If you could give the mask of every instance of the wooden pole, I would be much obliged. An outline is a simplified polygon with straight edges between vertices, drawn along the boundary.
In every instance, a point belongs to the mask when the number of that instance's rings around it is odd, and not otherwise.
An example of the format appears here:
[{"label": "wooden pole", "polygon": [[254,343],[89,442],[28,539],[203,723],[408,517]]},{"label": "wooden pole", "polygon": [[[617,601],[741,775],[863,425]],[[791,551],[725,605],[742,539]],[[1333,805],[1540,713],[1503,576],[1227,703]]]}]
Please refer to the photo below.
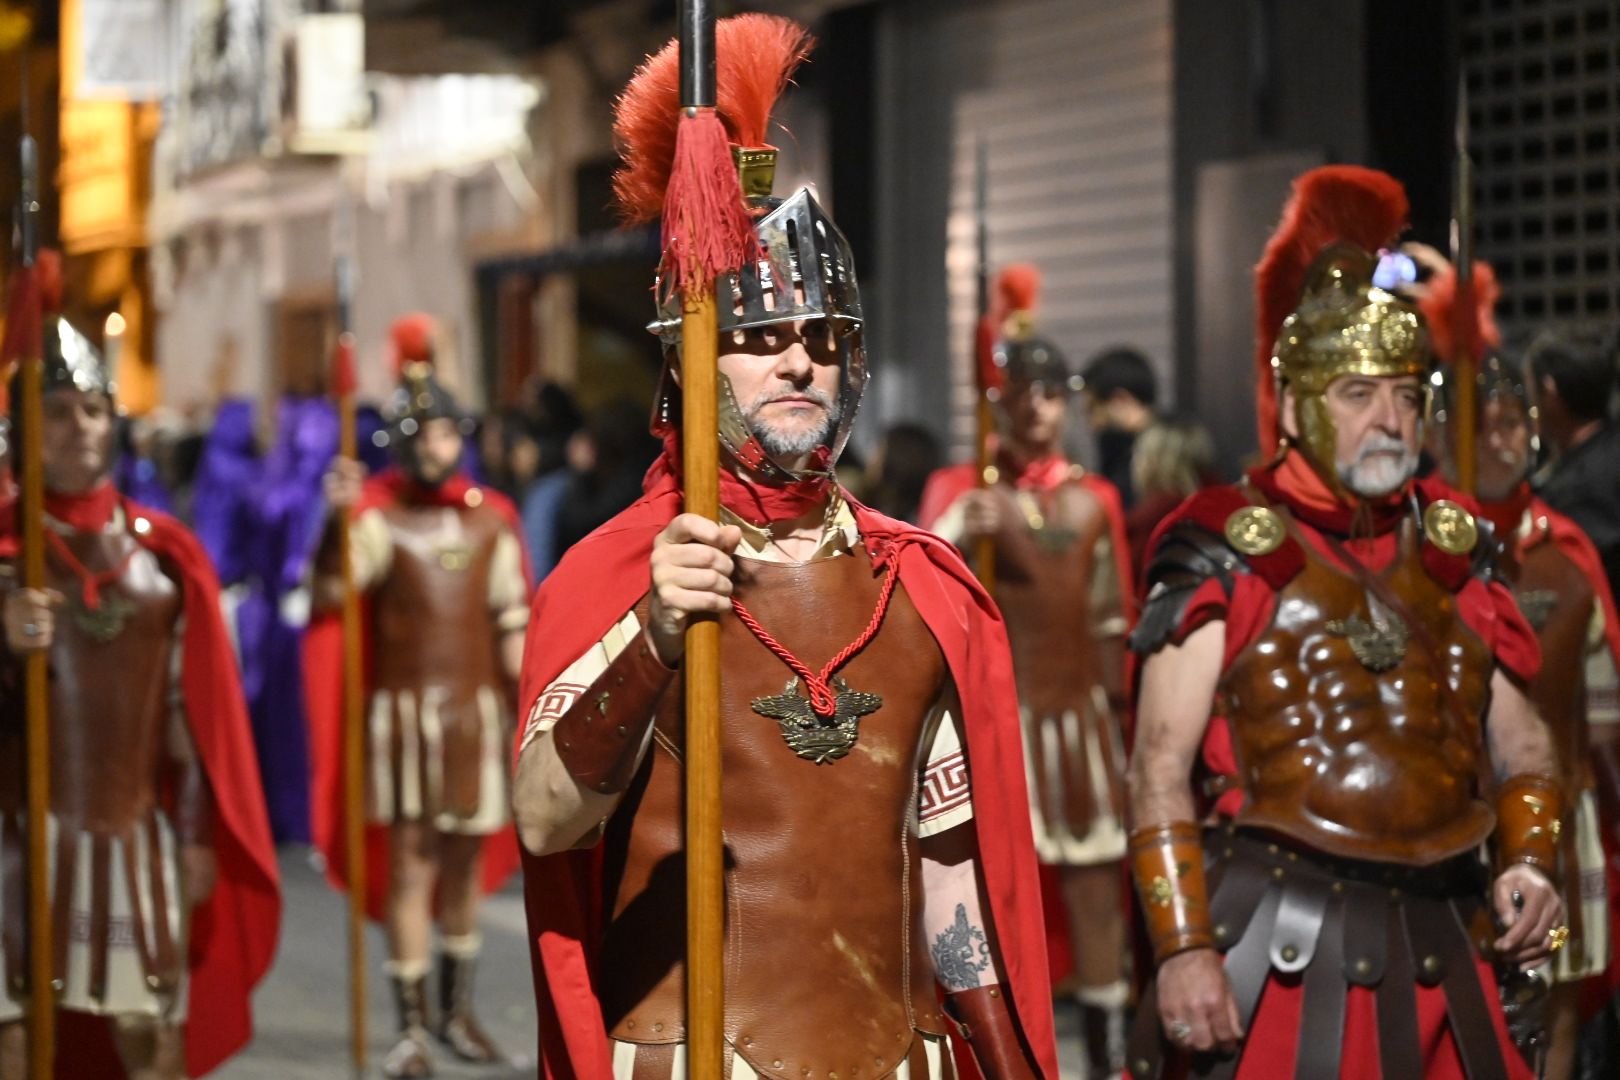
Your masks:
[{"label": "wooden pole", "polygon": [[1476,489],[1477,446],[1477,380],[1481,355],[1473,276],[1472,196],[1473,170],[1468,148],[1468,111],[1466,79],[1459,79],[1454,136],[1454,159],[1451,234],[1451,254],[1456,281],[1454,301],[1452,305],[1456,415],[1454,421],[1457,486],[1464,494],[1473,495]]},{"label": "wooden pole", "polygon": [[[54,1073],[54,1034],[56,978],[53,968],[53,937],[48,823],[50,811],[50,779],[48,651],[29,653],[25,661],[29,953],[29,1073],[32,1080],[52,1080]],[[40,431],[42,420],[42,363],[37,353],[21,362],[19,412],[23,422],[21,484],[22,514],[22,585],[29,589],[45,589],[43,518],[43,484]]]},{"label": "wooden pole", "polygon": [[[973,346],[978,395],[976,415],[976,445],[977,485],[982,491],[992,487],[997,479],[992,450],[995,423],[990,372],[994,365],[993,352],[996,335],[986,326],[991,304],[987,197],[988,193],[988,166],[986,141],[981,138],[977,144],[975,156],[975,209],[977,266],[976,299]],[[993,536],[981,536],[974,541],[974,567],[976,575],[988,593],[995,590],[995,544]]]},{"label": "wooden pole", "polygon": [[[50,770],[48,651],[29,653],[24,662],[27,811],[26,833],[28,881],[29,979],[28,1059],[30,1080],[52,1080],[54,1074],[56,977],[54,961],[49,840]],[[15,404],[22,431],[12,433],[20,452],[21,586],[39,591],[46,587],[43,522],[42,405],[43,383],[42,301],[35,263],[38,247],[38,152],[34,139],[25,133],[28,115],[26,59],[24,52],[21,114],[25,132],[19,141],[20,194],[17,223],[19,245],[17,273],[27,275],[25,288],[30,289],[31,311],[12,313],[29,320],[18,366],[19,399]]]},{"label": "wooden pole", "polygon": [[[350,975],[351,1048],[355,1076],[365,1075],[367,1059],[367,1010],[365,941],[366,905],[366,831],[362,635],[360,603],[349,540],[350,520],[348,513],[339,516],[338,527],[342,582],[343,688],[343,750],[346,839],[346,869],[349,887],[348,940]],[[357,461],[355,396],[351,388],[340,396],[340,453],[345,460]],[[352,350],[352,341],[339,346]]]},{"label": "wooden pole", "polygon": [[[718,621],[711,617],[692,620],[685,634],[685,751],[687,914],[686,968],[688,1073],[693,1080],[722,1080],[724,1073],[724,962],[725,898],[721,755],[720,646]],[[719,468],[716,304],[713,287],[701,287],[684,293],[681,354],[682,397],[682,453],[684,510],[717,521],[719,514]],[[680,103],[683,113],[693,117],[716,106],[715,23],[709,0],[681,0],[679,23]]]},{"label": "wooden pole", "polygon": [[[692,1080],[721,1080],[724,1064],[724,868],[722,826],[720,674],[719,624],[712,618],[694,619],[686,633],[685,655],[686,719],[686,818],[688,926],[687,937],[688,1059]],[[715,302],[711,296],[687,305],[683,312],[682,362],[684,510],[712,519],[718,518],[718,468]]]},{"label": "wooden pole", "polygon": [[[346,872],[349,904],[347,925],[350,978],[351,1058],[355,1077],[365,1076],[367,1061],[367,1010],[365,932],[367,914],[364,675],[361,607],[350,543],[351,514],[338,514],[337,524],[342,589],[343,709],[342,713]],[[347,462],[358,462],[356,403],[355,338],[350,328],[353,265],[343,249],[352,238],[347,199],[340,202],[338,226],[340,251],[335,268],[339,313],[339,335],[332,366],[331,389],[337,400],[340,422],[340,458]]]}]

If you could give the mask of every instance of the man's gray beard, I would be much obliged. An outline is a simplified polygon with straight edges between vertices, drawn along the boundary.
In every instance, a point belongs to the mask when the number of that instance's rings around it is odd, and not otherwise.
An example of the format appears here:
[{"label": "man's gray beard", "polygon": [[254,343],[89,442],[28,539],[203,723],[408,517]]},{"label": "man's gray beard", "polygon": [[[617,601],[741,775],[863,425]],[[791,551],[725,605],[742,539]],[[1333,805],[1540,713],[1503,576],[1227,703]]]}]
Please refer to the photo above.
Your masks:
[{"label": "man's gray beard", "polygon": [[769,456],[776,458],[793,458],[808,454],[825,444],[841,419],[841,402],[812,387],[795,392],[812,398],[824,409],[821,424],[790,434],[778,431],[760,419],[759,412],[779,395],[780,391],[767,391],[758,396],[745,412],[745,418],[752,433]]},{"label": "man's gray beard", "polygon": [[[1374,437],[1363,444],[1354,463],[1336,467],[1341,481],[1348,490],[1364,498],[1380,498],[1396,492],[1415,476],[1419,463],[1419,455],[1404,443],[1393,439]],[[1379,451],[1398,450],[1402,456],[1393,461]]]}]

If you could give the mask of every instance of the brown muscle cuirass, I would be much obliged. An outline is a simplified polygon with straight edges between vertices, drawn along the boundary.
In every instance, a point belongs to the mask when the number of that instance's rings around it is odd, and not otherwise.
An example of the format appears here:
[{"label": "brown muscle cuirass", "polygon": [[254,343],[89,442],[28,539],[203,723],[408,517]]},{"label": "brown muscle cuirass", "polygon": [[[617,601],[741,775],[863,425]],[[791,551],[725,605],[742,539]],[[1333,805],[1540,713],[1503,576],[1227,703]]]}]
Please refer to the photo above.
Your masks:
[{"label": "brown muscle cuirass", "polygon": [[996,537],[995,599],[1006,621],[1024,722],[1024,744],[1034,806],[1038,854],[1046,861],[1067,864],[1119,856],[1117,851],[1089,851],[1083,859],[1076,856],[1077,846],[1092,841],[1100,821],[1124,821],[1123,743],[1110,699],[1108,670],[1123,672],[1123,638],[1108,639],[1105,650],[1093,632],[1093,585],[1100,542],[1107,538],[1107,518],[1098,500],[1076,482],[1059,484],[1036,503],[1001,484],[996,487],[1006,522]]},{"label": "brown muscle cuirass", "polygon": [[[374,691],[413,702],[412,727],[429,696],[435,697],[440,727],[443,790],[439,795],[444,808],[465,815],[475,812],[480,801],[483,728],[477,699],[480,688],[501,686],[498,634],[490,607],[490,577],[496,543],[505,524],[498,513],[486,507],[428,507],[397,504],[380,509],[389,525],[392,553],[388,571],[370,594]],[[393,756],[399,761],[402,730],[395,724]]]},{"label": "brown muscle cuirass", "polygon": [[[157,558],[126,533],[72,534],[63,538],[79,562],[93,574],[108,571],[129,560],[117,582],[100,587],[99,615],[109,630],[121,615],[122,627],[108,640],[99,640],[88,627],[95,619],[83,611],[81,580],[52,558],[47,559],[47,584],[67,598],[55,620],[55,639],[49,654],[50,677],[51,763],[50,794],[53,814],[63,829],[110,835],[126,834],[156,803],[166,744],[172,655],[182,602],[178,587],[164,572]],[[18,813],[25,809],[21,727],[14,732],[5,768],[0,770],[0,808]]]},{"label": "brown muscle cuirass", "polygon": [[1476,794],[1483,711],[1493,664],[1489,651],[1458,614],[1455,598],[1423,569],[1413,521],[1402,522],[1399,554],[1380,576],[1403,609],[1395,614],[1409,626],[1404,655],[1387,670],[1377,672],[1358,659],[1352,639],[1376,620],[1365,584],[1334,567],[1291,527],[1305,554],[1305,568],[1279,592],[1271,625],[1239,654],[1220,680],[1219,699],[1232,730],[1245,802],[1236,822],[1277,831],[1327,853],[1350,858],[1427,865],[1475,847],[1489,835],[1495,816]]},{"label": "brown muscle cuirass", "polygon": [[[915,818],[925,727],[947,681],[941,652],[902,587],[897,587],[879,634],[840,671],[851,689],[882,695],[882,707],[859,721],[859,737],[847,757],[819,765],[790,750],[777,723],[750,708],[752,698],[782,694],[793,674],[731,614],[721,618],[723,761],[727,912],[725,1032],[732,1045],[762,1076],[791,1080],[831,1075],[882,1077],[903,1061],[917,1031],[944,1033],[922,920],[923,893]],[[684,1040],[684,926],[682,762],[684,685],[678,676],[661,700],[651,750],[607,829],[604,894],[610,916],[597,969],[604,1020],[614,1040],[663,1044]],[[864,551],[799,565],[738,559],[735,594],[779,641],[815,671],[863,631],[875,608],[881,583]]]},{"label": "brown muscle cuirass", "polygon": [[1013,520],[997,539],[995,597],[1006,621],[1021,705],[1035,714],[1051,714],[1087,707],[1097,680],[1097,647],[1092,631],[1091,592],[1097,543],[1105,520],[1091,495],[1073,483],[1057,486],[1044,505],[1039,528],[1024,520],[1024,511],[1011,492],[1000,486],[996,490],[1003,498],[1002,512]]}]

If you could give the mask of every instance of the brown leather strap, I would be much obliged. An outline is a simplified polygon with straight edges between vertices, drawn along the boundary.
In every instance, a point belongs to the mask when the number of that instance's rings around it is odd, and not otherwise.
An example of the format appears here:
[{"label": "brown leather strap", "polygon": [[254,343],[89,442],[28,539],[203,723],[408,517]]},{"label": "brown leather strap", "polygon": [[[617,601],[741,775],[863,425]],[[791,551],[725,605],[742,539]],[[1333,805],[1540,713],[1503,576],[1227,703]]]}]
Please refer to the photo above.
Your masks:
[{"label": "brown leather strap", "polygon": [[1416,970],[1404,908],[1392,905],[1386,909],[1386,953],[1385,976],[1375,989],[1380,1063],[1383,1077],[1415,1077],[1423,1075],[1422,1043],[1418,1025],[1415,986]]},{"label": "brown leather strap", "polygon": [[675,672],[660,662],[642,635],[638,635],[558,720],[551,734],[559,757],[572,775],[584,786],[603,795],[623,792],[634,776],[647,731],[652,722],[657,702],[672,680]]},{"label": "brown leather strap", "polygon": [[1497,826],[1495,837],[1498,863],[1503,869],[1521,863],[1536,867],[1550,877],[1556,872],[1563,803],[1560,787],[1554,779],[1544,774],[1516,774],[1503,782],[1498,790],[1496,802]]},{"label": "brown leather strap", "polygon": [[1303,998],[1295,1075],[1295,1080],[1339,1080],[1344,1038],[1347,986],[1342,970],[1343,957],[1344,901],[1342,894],[1334,894],[1323,917],[1321,933],[1316,943],[1313,957],[1303,976]]},{"label": "brown leather strap", "polygon": [[101,1002],[106,998],[108,974],[108,952],[111,934],[110,920],[111,884],[111,842],[108,837],[97,834],[92,838],[90,877],[91,886],[89,936],[90,959],[89,994],[94,1001]]},{"label": "brown leather strap", "polygon": [[1156,963],[1189,949],[1214,947],[1205,879],[1200,827],[1192,821],[1174,821],[1135,829],[1128,839],[1132,869]]},{"label": "brown leather strap", "polygon": [[1026,1051],[1004,994],[999,986],[990,986],[949,994],[946,998],[946,1010],[958,1027],[961,1038],[970,1048],[982,1075],[988,1080],[1006,1080],[1010,1078],[1035,1078],[1040,1075]]}]

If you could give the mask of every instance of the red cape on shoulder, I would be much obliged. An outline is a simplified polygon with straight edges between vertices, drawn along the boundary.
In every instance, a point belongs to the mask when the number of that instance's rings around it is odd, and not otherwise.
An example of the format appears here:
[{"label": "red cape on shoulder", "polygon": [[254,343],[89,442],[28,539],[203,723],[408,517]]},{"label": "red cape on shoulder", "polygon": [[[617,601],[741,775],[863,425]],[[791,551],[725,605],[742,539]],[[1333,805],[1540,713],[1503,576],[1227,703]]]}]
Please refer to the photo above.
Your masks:
[{"label": "red cape on shoulder", "polygon": [[[342,628],[340,612],[318,612],[306,631],[303,649],[311,766],[311,840],[324,857],[327,880],[338,890],[347,890],[346,810],[342,761],[342,690],[343,668]],[[366,906],[370,918],[382,920],[384,888],[389,876],[389,829],[383,825],[367,825]],[[483,847],[482,884],[486,893],[497,891],[520,865],[515,832],[510,827],[489,835]],[[509,499],[492,489],[476,485],[459,473],[436,489],[436,499],[451,505],[462,503],[470,492],[477,492],[484,504],[500,513],[522,545],[523,532],[519,513]],[[410,484],[401,473],[391,468],[367,480],[354,514],[393,503]],[[370,678],[369,639],[363,663],[368,696]],[[532,592],[529,561],[525,553],[522,562],[526,583]],[[362,628],[369,627],[368,611],[362,599]]]},{"label": "red cape on shoulder", "polygon": [[[1000,936],[1010,998],[1045,1075],[1058,1076],[1041,905],[1027,801],[1016,698],[1005,632],[998,612],[951,546],[931,534],[875,513],[850,499],[862,539],[878,563],[898,551],[900,582],[940,645],[961,695],[967,754],[973,777],[975,824],[981,834],[980,857],[993,918]],[[598,847],[544,857],[524,856],[525,886],[539,1024],[540,1055],[547,1080],[611,1080],[610,1046],[593,986],[594,947],[601,932]],[[647,591],[647,562],[655,535],[681,510],[680,490],[666,476],[634,504],[571,549],[537,594],[531,614],[520,698],[525,717],[543,689],[598,640]]]},{"label": "red cape on shoulder", "polygon": [[[219,584],[204,549],[191,533],[171,517],[122,498],[120,503],[128,522],[149,521],[150,529],[131,528],[129,535],[158,558],[181,584],[184,615],[182,693],[193,739],[209,780],[216,809],[212,840],[218,868],[218,880],[210,897],[193,909],[189,950],[189,978],[185,1049],[187,1074],[197,1076],[212,1070],[247,1043],[252,1035],[251,991],[273,961],[279,931],[281,903],[278,869],[238,667],[221,609]],[[121,1076],[123,1070],[111,1042],[96,1033],[86,1040],[59,1039],[58,1070],[59,1076]],[[0,556],[15,556],[18,541],[8,505],[0,519]]]}]

